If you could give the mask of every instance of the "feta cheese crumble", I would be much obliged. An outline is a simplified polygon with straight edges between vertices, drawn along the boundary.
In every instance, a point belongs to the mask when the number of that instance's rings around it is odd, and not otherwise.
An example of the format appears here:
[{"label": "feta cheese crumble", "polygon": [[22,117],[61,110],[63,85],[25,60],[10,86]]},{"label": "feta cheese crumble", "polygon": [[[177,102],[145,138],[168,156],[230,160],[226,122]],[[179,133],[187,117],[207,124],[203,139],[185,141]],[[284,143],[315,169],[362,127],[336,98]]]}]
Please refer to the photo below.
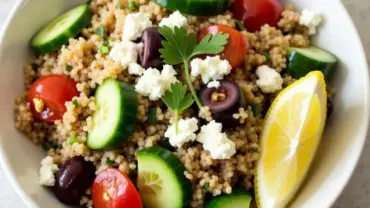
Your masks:
[{"label": "feta cheese crumble", "polygon": [[318,13],[308,9],[304,9],[301,14],[299,22],[300,24],[308,27],[309,29],[309,35],[312,35],[316,34],[316,29],[320,24],[322,21],[323,20],[321,15]]},{"label": "feta cheese crumble", "polygon": [[171,65],[164,65],[162,72],[154,68],[150,68],[144,71],[143,75],[140,77],[135,87],[136,92],[137,92],[144,96],[149,96],[149,99],[153,101],[159,100],[163,95],[166,90],[170,88],[171,84],[178,81],[175,75],[177,74],[176,72]]},{"label": "feta cheese crumble", "polygon": [[128,71],[129,69],[129,74],[132,75],[137,75],[141,76],[144,72],[144,68],[137,63],[133,62],[134,63],[130,63],[129,66]]},{"label": "feta cheese crumble", "polygon": [[136,43],[128,41],[123,41],[121,42],[115,42],[109,54],[109,55],[112,59],[115,62],[120,63],[123,68],[127,68],[131,63],[136,63],[139,55],[142,51],[143,47],[143,44],[141,43],[136,44]]},{"label": "feta cheese crumble", "polygon": [[174,29],[175,26],[179,27],[179,28],[183,26],[187,23],[187,18],[182,15],[179,11],[175,11],[167,18],[163,18],[159,24],[159,27],[167,26],[172,29]]},{"label": "feta cheese crumble", "polygon": [[151,27],[152,23],[150,19],[151,15],[150,13],[137,12],[137,13],[128,14],[125,19],[124,28],[123,26],[122,40],[126,40],[131,41],[135,40],[140,37],[145,29]]},{"label": "feta cheese crumble", "polygon": [[55,178],[54,173],[56,173],[59,169],[57,165],[55,164],[54,163],[53,158],[50,156],[46,156],[41,162],[41,167],[39,171],[40,177],[39,183],[42,185],[47,186],[54,186],[55,184]]},{"label": "feta cheese crumble", "polygon": [[198,129],[198,120],[195,118],[192,118],[188,119],[183,119],[179,120],[178,125],[178,132],[176,135],[176,129],[174,124],[170,125],[166,132],[165,133],[165,137],[170,139],[169,140],[170,144],[174,147],[181,148],[186,142],[193,141],[197,138],[195,133]]},{"label": "feta cheese crumble", "polygon": [[280,74],[275,70],[271,68],[266,65],[264,65],[257,68],[256,73],[259,79],[256,82],[257,86],[265,93],[273,93],[277,91],[282,89],[283,80]]},{"label": "feta cheese crumble", "polygon": [[220,86],[220,82],[216,80],[209,82],[207,85],[208,88],[219,88]]},{"label": "feta cheese crumble", "polygon": [[213,120],[209,123],[201,127],[201,130],[197,137],[197,141],[203,144],[203,149],[209,151],[213,159],[228,159],[232,157],[236,152],[235,143],[229,139],[228,138],[226,134],[227,133],[222,133],[222,124],[218,123]]},{"label": "feta cheese crumble", "polygon": [[204,60],[197,58],[192,60],[190,66],[191,64],[191,75],[194,77],[198,77],[196,76],[200,75],[204,84],[207,84],[209,81],[214,80],[218,80],[223,79],[224,76],[230,73],[232,68],[228,61],[226,60],[222,60],[221,61],[220,56],[212,56],[214,57],[207,56]]}]

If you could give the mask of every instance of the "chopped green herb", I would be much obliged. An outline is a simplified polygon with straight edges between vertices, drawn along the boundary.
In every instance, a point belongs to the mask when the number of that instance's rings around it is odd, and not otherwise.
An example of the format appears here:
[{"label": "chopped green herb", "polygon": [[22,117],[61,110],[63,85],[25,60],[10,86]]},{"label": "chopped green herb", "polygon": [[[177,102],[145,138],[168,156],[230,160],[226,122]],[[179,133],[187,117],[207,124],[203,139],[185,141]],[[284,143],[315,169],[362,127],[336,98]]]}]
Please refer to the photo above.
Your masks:
[{"label": "chopped green herb", "polygon": [[31,65],[31,66],[33,70],[37,70],[39,67],[39,65],[34,63],[32,64]]},{"label": "chopped green herb", "polygon": [[269,53],[265,52],[264,55],[265,56],[267,61],[270,61],[271,59],[271,55],[270,57]]},{"label": "chopped green herb", "polygon": [[63,147],[62,143],[61,145],[60,143],[57,147],[57,149],[62,149]]},{"label": "chopped green herb", "polygon": [[255,117],[260,115],[261,111],[261,107],[260,103],[250,103],[250,104],[253,114]]},{"label": "chopped green herb", "polygon": [[52,143],[48,141],[44,141],[41,146],[42,146],[43,149],[46,153],[49,149],[54,148],[54,144],[52,144]]},{"label": "chopped green herb", "polygon": [[72,136],[68,138],[67,142],[70,146],[71,145],[75,143],[78,142],[78,138],[76,136]]},{"label": "chopped green herb", "polygon": [[111,166],[115,164],[115,162],[109,159],[106,160],[106,165]]},{"label": "chopped green herb", "polygon": [[136,11],[140,8],[135,4],[137,3],[133,0],[130,0],[128,3],[128,9],[131,11]]},{"label": "chopped green herb", "polygon": [[76,108],[78,106],[78,102],[77,99],[73,99],[72,102],[72,103]]},{"label": "chopped green herb", "polygon": [[70,72],[73,68],[71,65],[66,65],[65,68],[66,71]]},{"label": "chopped green herb", "polygon": [[237,21],[236,22],[236,28],[240,31],[245,31],[246,29],[244,26],[243,22],[239,20]]},{"label": "chopped green herb", "polygon": [[91,4],[92,0],[88,0],[87,3],[87,4]]},{"label": "chopped green herb", "polygon": [[108,45],[114,42],[113,38],[111,37],[109,37],[108,40]]},{"label": "chopped green herb", "polygon": [[210,187],[209,183],[206,183],[203,185],[203,189],[205,193],[210,191]]},{"label": "chopped green herb", "polygon": [[148,117],[148,124],[151,125],[155,124],[157,120],[157,109],[155,108],[149,108]]},{"label": "chopped green herb", "polygon": [[121,9],[122,7],[121,1],[120,3],[119,1],[116,5],[117,10],[118,9]]},{"label": "chopped green herb", "polygon": [[100,52],[103,54],[108,54],[109,52],[109,47],[106,45],[102,45],[100,49]]},{"label": "chopped green herb", "polygon": [[254,152],[258,152],[258,148],[251,148],[251,151]]},{"label": "chopped green herb", "polygon": [[166,105],[169,108],[175,113],[175,122],[174,120],[176,132],[177,134],[179,130],[178,127],[179,114],[190,107],[193,103],[194,101],[193,97],[189,94],[186,94],[186,87],[179,82],[176,82],[171,85],[170,89],[166,91],[164,95],[162,96],[162,100]]},{"label": "chopped green herb", "polygon": [[205,54],[217,54],[223,51],[228,39],[229,35],[221,33],[216,33],[213,37],[209,34],[202,39],[198,45],[197,40],[195,34],[188,34],[186,30],[187,29],[176,27],[173,29],[167,26],[159,28],[159,32],[163,35],[166,40],[162,41],[163,48],[160,49],[161,56],[166,64],[174,65],[182,63],[184,64],[186,79],[188,86],[199,109],[202,108],[202,105],[193,86],[190,75],[189,70],[189,61],[194,57],[198,55]]},{"label": "chopped green herb", "polygon": [[101,26],[97,28],[98,37],[99,36],[102,38],[106,37],[105,36],[105,30],[103,26]]}]

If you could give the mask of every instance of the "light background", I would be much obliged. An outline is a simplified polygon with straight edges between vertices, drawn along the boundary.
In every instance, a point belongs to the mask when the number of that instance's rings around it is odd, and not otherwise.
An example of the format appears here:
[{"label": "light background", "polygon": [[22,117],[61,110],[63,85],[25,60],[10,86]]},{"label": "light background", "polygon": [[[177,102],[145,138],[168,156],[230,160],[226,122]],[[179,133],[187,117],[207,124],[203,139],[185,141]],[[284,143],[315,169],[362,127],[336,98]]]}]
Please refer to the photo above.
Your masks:
[{"label": "light background", "polygon": [[[359,163],[353,176],[343,193],[336,203],[333,208],[370,208],[370,141],[368,140]],[[370,0],[342,0],[354,21],[359,31],[367,54],[368,54],[368,63],[370,63]],[[0,208],[26,208],[25,204],[19,198],[5,177],[0,166]],[[16,0],[0,0],[0,30],[9,11]]]}]

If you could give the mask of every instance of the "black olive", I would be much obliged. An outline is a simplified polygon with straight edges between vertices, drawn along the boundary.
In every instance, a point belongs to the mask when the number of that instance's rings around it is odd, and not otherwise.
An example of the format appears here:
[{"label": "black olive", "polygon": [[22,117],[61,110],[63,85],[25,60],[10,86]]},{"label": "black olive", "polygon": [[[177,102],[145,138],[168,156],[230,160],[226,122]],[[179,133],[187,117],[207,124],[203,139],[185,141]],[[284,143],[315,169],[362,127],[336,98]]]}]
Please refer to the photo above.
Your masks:
[{"label": "black olive", "polygon": [[237,113],[242,106],[243,98],[239,85],[231,81],[225,80],[221,80],[219,88],[210,88],[206,87],[201,90],[200,94],[200,98],[203,105],[209,107],[212,113],[214,119],[218,122],[222,123],[224,128],[236,127],[239,123],[238,119],[233,118],[233,114]]},{"label": "black olive", "polygon": [[333,98],[332,96],[328,96],[327,99],[327,120],[331,117],[334,109]]},{"label": "black olive", "polygon": [[96,169],[93,163],[85,161],[83,157],[78,156],[70,159],[60,168],[56,175],[56,184],[54,188],[54,192],[57,198],[62,202],[66,204],[73,205],[79,205],[81,197],[85,195],[86,190],[91,186],[95,177],[95,171]]},{"label": "black olive", "polygon": [[162,39],[160,34],[157,28],[149,28],[145,29],[141,38],[141,42],[143,43],[144,47],[142,52],[140,55],[140,59],[142,67],[147,68],[153,67],[154,68],[159,68],[163,64],[163,60],[160,58],[160,54],[159,50],[161,47],[161,43]]}]

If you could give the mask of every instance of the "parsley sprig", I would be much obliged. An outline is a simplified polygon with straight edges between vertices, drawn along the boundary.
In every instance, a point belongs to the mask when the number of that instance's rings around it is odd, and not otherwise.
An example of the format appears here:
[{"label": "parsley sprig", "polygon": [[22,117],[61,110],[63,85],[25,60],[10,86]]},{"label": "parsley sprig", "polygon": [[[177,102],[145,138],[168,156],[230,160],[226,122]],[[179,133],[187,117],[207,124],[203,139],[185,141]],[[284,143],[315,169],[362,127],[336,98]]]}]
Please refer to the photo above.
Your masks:
[{"label": "parsley sprig", "polygon": [[189,63],[192,58],[198,55],[205,54],[217,54],[223,51],[229,37],[229,34],[220,33],[216,33],[213,37],[209,34],[202,39],[198,45],[196,37],[194,34],[187,34],[187,31],[183,28],[176,27],[172,29],[166,26],[159,28],[159,31],[166,40],[163,40],[162,43],[163,48],[160,49],[161,56],[166,64],[174,65],[183,63],[184,65],[187,84],[196,103],[199,108],[203,107],[201,103],[192,84],[190,75],[189,70]]},{"label": "parsley sprig", "polygon": [[175,123],[174,121],[176,133],[177,135],[179,130],[178,127],[179,114],[190,107],[194,102],[194,101],[193,97],[185,92],[187,91],[186,87],[179,82],[176,82],[171,85],[170,89],[166,91],[162,97],[162,100],[167,106],[169,108],[175,113]]}]

